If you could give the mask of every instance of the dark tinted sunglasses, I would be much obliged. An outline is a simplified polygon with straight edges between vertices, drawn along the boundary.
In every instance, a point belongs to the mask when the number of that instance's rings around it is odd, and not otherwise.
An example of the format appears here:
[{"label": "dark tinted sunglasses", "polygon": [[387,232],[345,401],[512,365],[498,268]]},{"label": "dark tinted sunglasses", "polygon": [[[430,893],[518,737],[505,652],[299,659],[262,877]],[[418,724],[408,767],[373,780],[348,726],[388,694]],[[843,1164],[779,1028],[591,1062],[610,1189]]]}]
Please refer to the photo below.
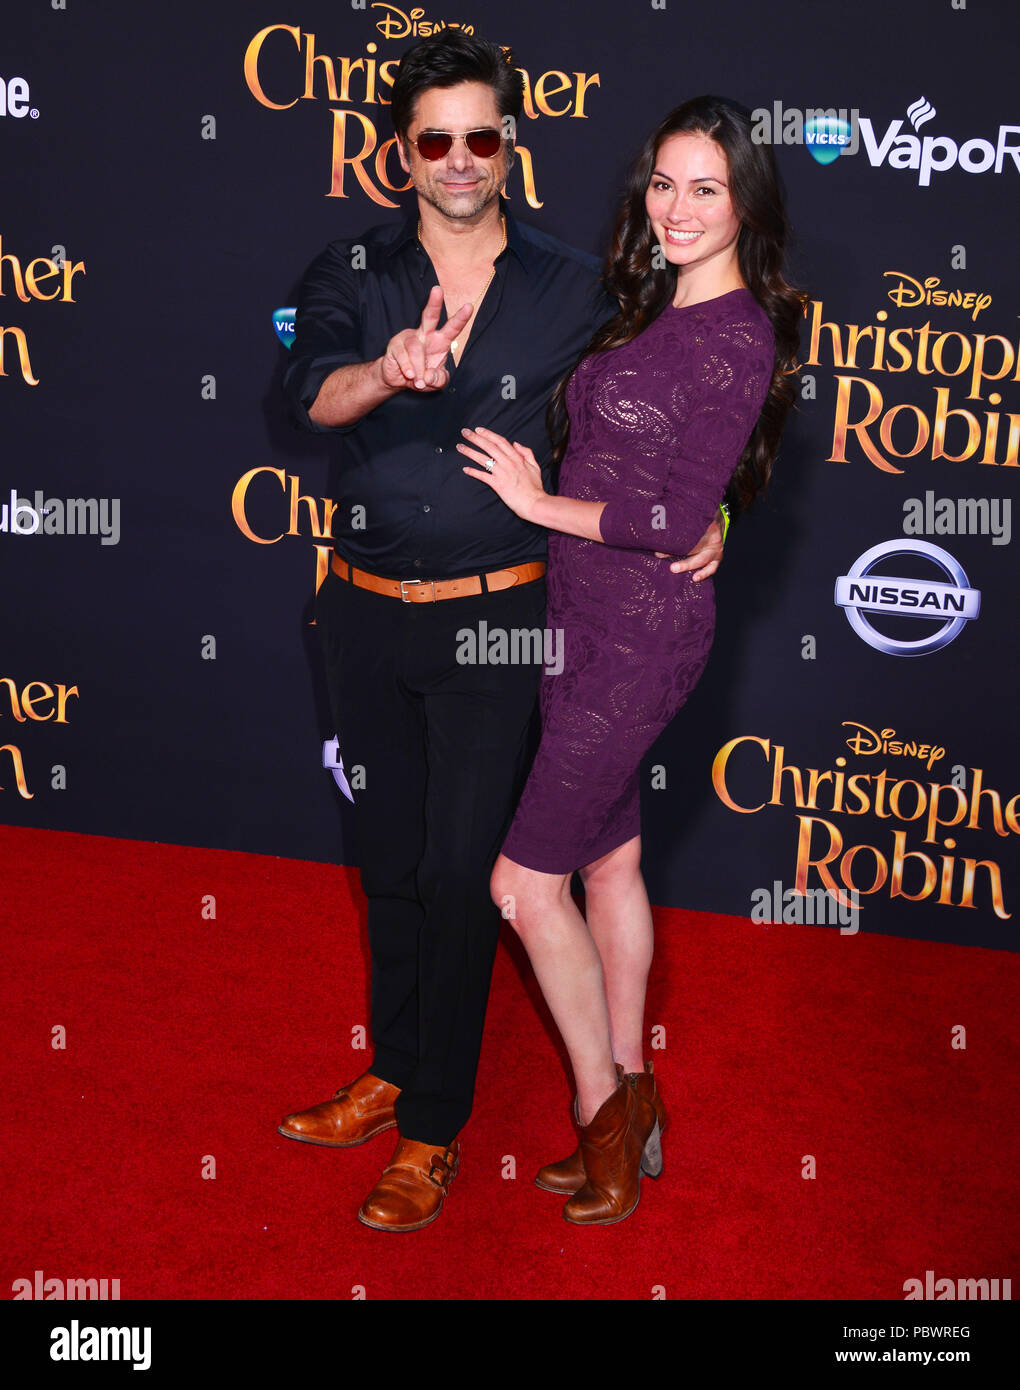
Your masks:
[{"label": "dark tinted sunglasses", "polygon": [[499,152],[502,144],[502,137],[499,130],[492,128],[483,128],[462,133],[440,132],[424,132],[415,139],[408,142],[415,145],[420,156],[428,161],[436,161],[446,156],[452,147],[454,139],[459,138],[464,139],[471,153],[480,158],[491,158]]}]

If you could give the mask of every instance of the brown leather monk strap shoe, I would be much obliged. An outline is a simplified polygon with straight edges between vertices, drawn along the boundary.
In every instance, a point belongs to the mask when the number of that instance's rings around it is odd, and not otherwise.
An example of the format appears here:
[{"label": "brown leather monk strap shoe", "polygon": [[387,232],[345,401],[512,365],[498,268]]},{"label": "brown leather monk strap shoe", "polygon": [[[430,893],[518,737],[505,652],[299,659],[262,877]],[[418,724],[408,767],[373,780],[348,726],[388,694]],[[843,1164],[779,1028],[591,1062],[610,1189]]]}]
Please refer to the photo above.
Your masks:
[{"label": "brown leather monk strap shoe", "polygon": [[349,1147],[358,1145],[386,1130],[396,1127],[394,1104],[401,1090],[368,1072],[336,1092],[332,1100],[321,1103],[307,1110],[287,1116],[278,1128],[280,1134],[303,1142],[326,1146]]},{"label": "brown leather monk strap shoe", "polygon": [[402,1138],[376,1186],[366,1199],[358,1215],[361,1222],[377,1230],[400,1232],[417,1230],[437,1218],[459,1166],[459,1142],[454,1140],[448,1149]]}]

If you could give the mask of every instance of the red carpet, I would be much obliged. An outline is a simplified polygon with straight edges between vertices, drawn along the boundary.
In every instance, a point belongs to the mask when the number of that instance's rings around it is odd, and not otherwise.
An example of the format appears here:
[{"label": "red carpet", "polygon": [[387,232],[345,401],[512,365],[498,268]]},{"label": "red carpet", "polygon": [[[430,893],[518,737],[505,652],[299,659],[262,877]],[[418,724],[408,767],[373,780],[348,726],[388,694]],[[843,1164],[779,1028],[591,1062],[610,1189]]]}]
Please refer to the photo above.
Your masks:
[{"label": "red carpet", "polygon": [[[901,1299],[908,1278],[1011,1278],[1019,1293],[1016,1079],[1019,960],[1014,954],[800,926],[757,927],[746,920],[658,909],[658,946],[647,1024],[666,1026],[666,1048],[652,1054],[671,1118],[661,1180],[644,1182],[638,1211],[615,1227],[576,1229],[562,1219],[559,1198],[533,1187],[534,1170],[571,1150],[570,1084],[515,938],[498,955],[474,1116],[462,1136],[462,1168],[440,1220],[416,1234],[384,1235],[360,1226],[354,1214],[394,1147],[392,1132],[348,1152],[297,1144],[275,1134],[282,1114],[317,1102],[364,1069],[365,1052],[351,1050],[352,1029],[366,1022],[364,910],[356,870],[272,858],[0,827],[9,1080],[5,1090],[3,1298],[18,1278],[119,1278],[122,1299],[350,1299],[361,1285],[369,1299],[646,1299],[660,1288],[668,1299]],[[956,1025],[966,1027],[966,1050],[950,1046]],[[202,918],[204,896],[215,897],[215,920]],[[66,1049],[50,1045],[56,1026],[66,1028]],[[817,1177],[801,1177],[805,1155],[814,1156]]]}]

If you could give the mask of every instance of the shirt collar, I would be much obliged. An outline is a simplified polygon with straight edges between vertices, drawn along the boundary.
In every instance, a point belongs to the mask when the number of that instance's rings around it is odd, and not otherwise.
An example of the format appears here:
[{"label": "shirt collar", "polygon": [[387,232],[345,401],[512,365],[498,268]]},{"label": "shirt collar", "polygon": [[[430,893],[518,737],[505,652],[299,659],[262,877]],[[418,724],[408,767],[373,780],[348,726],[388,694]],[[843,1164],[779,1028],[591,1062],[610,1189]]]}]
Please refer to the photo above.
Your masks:
[{"label": "shirt collar", "polygon": [[[500,200],[501,211],[506,220],[507,238],[507,250],[513,252],[522,266],[527,271],[531,269],[533,264],[533,249],[523,236],[521,227],[511,213],[505,199],[501,195]],[[416,207],[400,225],[397,233],[389,248],[389,255],[394,256],[410,245],[416,244],[419,215]]]},{"label": "shirt collar", "polygon": [[501,207],[506,218],[507,236],[507,246],[509,250],[513,251],[525,271],[530,271],[533,265],[533,248],[525,239],[520,225],[510,212],[505,200],[501,198]]}]

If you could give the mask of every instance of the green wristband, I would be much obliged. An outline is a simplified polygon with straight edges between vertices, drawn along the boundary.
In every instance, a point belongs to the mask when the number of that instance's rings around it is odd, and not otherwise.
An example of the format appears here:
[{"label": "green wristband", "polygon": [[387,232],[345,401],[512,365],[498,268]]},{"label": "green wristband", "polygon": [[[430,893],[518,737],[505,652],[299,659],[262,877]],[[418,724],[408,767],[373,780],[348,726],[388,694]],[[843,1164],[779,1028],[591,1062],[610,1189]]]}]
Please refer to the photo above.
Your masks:
[{"label": "green wristband", "polygon": [[730,514],[728,506],[725,502],[721,502],[718,510],[723,514],[722,533],[723,544],[725,544],[730,524]]}]

